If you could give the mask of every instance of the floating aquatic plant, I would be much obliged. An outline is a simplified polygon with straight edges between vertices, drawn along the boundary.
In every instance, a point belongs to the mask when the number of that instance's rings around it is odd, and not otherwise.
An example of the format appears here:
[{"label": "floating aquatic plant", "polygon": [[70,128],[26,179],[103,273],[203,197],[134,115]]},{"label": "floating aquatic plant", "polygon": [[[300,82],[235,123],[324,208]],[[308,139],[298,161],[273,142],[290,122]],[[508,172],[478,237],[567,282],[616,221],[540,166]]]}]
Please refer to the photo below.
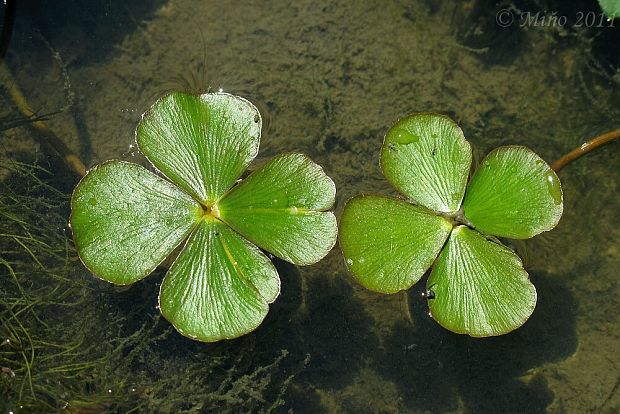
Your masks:
[{"label": "floating aquatic plant", "polygon": [[381,166],[385,176],[408,200],[374,195],[355,196],[345,205],[340,225],[340,243],[348,268],[357,280],[368,289],[383,293],[393,293],[410,288],[432,266],[425,293],[432,317],[442,326],[454,332],[479,337],[505,334],[522,325],[534,311],[537,297],[536,291],[518,256],[496,237],[526,239],[556,227],[563,210],[563,197],[559,179],[547,163],[526,147],[514,146],[500,147],[489,153],[468,183],[472,155],[470,144],[466,141],[460,128],[449,118],[434,114],[413,114],[397,122],[387,133],[381,152]]},{"label": "floating aquatic plant", "polygon": [[183,93],[172,93],[158,100],[143,116],[136,130],[136,142],[139,149],[161,174],[155,174],[139,165],[116,160],[105,162],[91,169],[75,189],[71,203],[72,211],[70,220],[78,253],[86,267],[102,279],[118,285],[132,284],[148,275],[178,248],[179,252],[162,282],[159,299],[161,312],[183,335],[208,342],[237,337],[253,330],[261,323],[280,290],[280,281],[274,265],[260,248],[297,265],[312,264],[324,257],[334,245],[337,232],[336,219],[330,211],[335,199],[335,185],[319,166],[302,154],[284,154],[275,157],[241,181],[240,177],[258,153],[262,118],[255,106],[245,99],[225,93],[210,93],[197,96]]}]

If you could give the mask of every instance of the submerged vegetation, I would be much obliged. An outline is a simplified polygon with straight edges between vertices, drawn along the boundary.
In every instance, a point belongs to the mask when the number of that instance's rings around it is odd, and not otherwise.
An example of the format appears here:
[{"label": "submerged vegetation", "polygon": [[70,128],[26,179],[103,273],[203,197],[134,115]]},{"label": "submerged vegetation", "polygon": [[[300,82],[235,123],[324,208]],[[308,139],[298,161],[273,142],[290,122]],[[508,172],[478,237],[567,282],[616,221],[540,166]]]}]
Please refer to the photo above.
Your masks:
[{"label": "submerged vegetation", "polygon": [[[119,296],[117,292],[101,292],[101,283],[82,271],[73,246],[65,231],[69,196],[50,184],[51,175],[43,167],[0,159],[0,260],[2,280],[0,287],[0,412],[30,413],[53,412],[80,413],[127,412],[191,412],[218,408],[218,412],[238,412],[241,408],[256,412],[268,412],[283,403],[282,397],[294,375],[304,364],[289,370],[282,366],[289,352],[277,349],[259,365],[248,360],[252,355],[253,343],[248,340],[235,349],[192,347],[163,322],[152,303],[133,306],[116,303],[109,305],[110,299]],[[121,293],[124,300],[154,289],[154,284],[142,284],[139,289],[131,289]],[[179,376],[179,367],[189,374]]]}]

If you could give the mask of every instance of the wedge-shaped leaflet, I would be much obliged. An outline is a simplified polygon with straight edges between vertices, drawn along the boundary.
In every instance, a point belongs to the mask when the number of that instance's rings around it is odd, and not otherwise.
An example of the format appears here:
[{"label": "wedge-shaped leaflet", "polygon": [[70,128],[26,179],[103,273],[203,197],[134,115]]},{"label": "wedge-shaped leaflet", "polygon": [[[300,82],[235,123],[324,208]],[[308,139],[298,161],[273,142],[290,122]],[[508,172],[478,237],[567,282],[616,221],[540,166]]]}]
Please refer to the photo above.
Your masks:
[{"label": "wedge-shaped leaflet", "polygon": [[434,261],[447,238],[452,226],[448,221],[408,202],[386,197],[369,195],[356,197],[348,201],[341,218],[340,227],[340,244],[347,266],[357,280],[368,289],[383,293],[394,293],[408,288],[418,281]]},{"label": "wedge-shaped leaflet", "polygon": [[459,210],[465,189],[471,163],[471,145],[466,141],[460,128],[449,118],[441,115],[421,113],[411,115],[398,121],[387,133],[381,152],[381,167],[386,178],[404,195],[416,203],[438,212],[453,213]]},{"label": "wedge-shaped leaflet", "polygon": [[464,226],[457,226],[453,230],[446,246],[442,251],[427,282],[427,288],[434,292],[434,298],[429,298],[428,302],[432,317],[441,325],[452,332],[468,334],[475,337],[497,336],[507,333],[521,326],[532,315],[536,302],[536,291],[516,254],[506,247],[489,240],[479,233]]},{"label": "wedge-shaped leaflet", "polygon": [[243,98],[224,93],[203,94],[198,96],[178,92],[162,97],[144,114],[136,132],[136,138],[139,148],[149,160],[167,177],[201,202],[209,206],[228,190],[242,174],[258,153],[261,125],[261,117],[255,106]]},{"label": "wedge-shaped leaflet", "polygon": [[113,283],[123,285],[133,283],[151,273],[183,240],[189,233],[201,214],[201,206],[189,196],[175,186],[138,165],[119,161],[109,161],[90,170],[75,189],[71,203],[72,211],[70,220],[78,253],[86,267],[99,277]]},{"label": "wedge-shaped leaflet", "polygon": [[335,244],[337,233],[336,219],[332,212],[325,211],[332,207],[335,199],[335,184],[324,172],[321,167],[302,154],[284,154],[274,158],[247,177],[218,203],[220,219],[256,245],[287,261],[300,265],[312,264],[323,258]]},{"label": "wedge-shaped leaflet", "polygon": [[192,234],[183,250],[171,267],[162,284],[159,298],[161,311],[165,318],[169,320],[179,332],[189,337],[209,342],[238,337],[255,329],[267,315],[269,303],[273,302],[279,293],[280,282],[275,268],[269,259],[258,249],[216,219],[206,216]]},{"label": "wedge-shaped leaflet", "polygon": [[563,195],[559,179],[544,160],[526,147],[514,146],[499,147],[490,153],[482,163],[470,182],[463,205],[465,217],[481,232],[507,238],[525,239],[556,227],[563,210]]}]

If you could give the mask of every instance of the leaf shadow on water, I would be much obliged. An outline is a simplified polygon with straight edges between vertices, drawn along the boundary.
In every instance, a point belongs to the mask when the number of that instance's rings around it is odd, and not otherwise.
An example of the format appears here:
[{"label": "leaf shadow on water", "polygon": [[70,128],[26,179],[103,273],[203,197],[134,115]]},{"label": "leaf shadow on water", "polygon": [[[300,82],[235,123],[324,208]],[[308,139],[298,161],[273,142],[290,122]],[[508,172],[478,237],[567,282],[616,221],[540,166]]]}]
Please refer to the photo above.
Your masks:
[{"label": "leaf shadow on water", "polygon": [[[246,412],[260,412],[284,399],[278,410],[292,410],[299,413],[326,411],[321,401],[322,393],[342,390],[353,383],[363,367],[370,367],[387,380],[394,383],[400,397],[398,404],[401,410],[440,412],[449,412],[464,408],[464,412],[543,412],[553,399],[544,377],[535,369],[547,363],[564,359],[575,351],[577,343],[575,330],[576,304],[569,291],[547,274],[531,274],[539,295],[538,307],[525,326],[510,334],[496,338],[476,339],[447,332],[427,316],[427,305],[420,297],[422,285],[410,291],[411,312],[415,325],[402,323],[381,343],[372,328],[374,322],[360,302],[352,299],[353,289],[345,278],[301,274],[295,266],[275,260],[282,282],[282,291],[262,325],[255,331],[238,339],[209,344],[189,340],[176,333],[162,317],[147,341],[167,330],[169,334],[149,346],[148,364],[141,357],[124,368],[139,375],[144,383],[157,383],[167,378],[177,381],[190,372],[200,378],[200,388],[191,391],[193,401],[207,401],[222,381],[232,380],[225,392],[236,397],[245,396]],[[121,331],[134,332],[143,322],[157,317],[157,291],[163,272],[159,272],[123,292],[100,291],[102,306],[119,313],[128,313]],[[179,390],[161,391],[169,398],[178,398]],[[258,384],[250,376],[257,371],[265,372]],[[276,365],[271,365],[284,349],[288,354]],[[356,401],[374,397],[370,396],[355,396]],[[233,411],[241,406],[230,403]],[[196,371],[198,366],[211,368]]]},{"label": "leaf shadow on water", "polygon": [[[205,367],[211,365],[215,368],[204,381],[204,396],[196,395],[196,399],[208,399],[208,391],[218,387],[218,382],[232,376],[237,379],[267,367],[271,370],[266,380],[270,383],[262,388],[261,401],[246,406],[248,412],[260,412],[280,399],[284,399],[284,409],[302,413],[323,411],[317,390],[332,390],[344,388],[352,382],[361,366],[370,360],[378,347],[378,338],[370,329],[372,321],[360,303],[351,299],[353,292],[345,278],[330,278],[312,274],[306,277],[292,264],[274,259],[281,281],[281,293],[271,308],[264,322],[254,331],[240,338],[214,343],[203,343],[190,340],[180,335],[161,317],[157,326],[144,341],[151,341],[168,330],[170,334],[164,335],[150,346],[148,365],[141,358],[133,364],[128,363],[126,369],[157,382],[164,376],[182,376],[202,360]],[[105,308],[112,314],[121,314],[126,316],[120,325],[112,327],[118,337],[127,336],[140,329],[142,325],[158,317],[157,300],[158,290],[166,269],[158,269],[154,274],[130,287],[119,288],[102,284],[98,295],[100,302],[93,305]],[[286,356],[275,368],[270,364],[286,349]]]},{"label": "leaf shadow on water", "polygon": [[272,305],[272,309],[264,324],[255,334],[272,347],[285,347],[296,357],[308,357],[305,367],[301,369],[285,396],[286,404],[284,408],[298,413],[324,412],[325,408],[320,403],[317,389],[331,391],[341,389],[351,384],[360,369],[378,348],[378,339],[371,329],[372,320],[359,302],[352,300],[352,288],[345,278],[337,277],[324,277],[320,273],[309,276],[301,274],[295,266],[281,262],[276,262],[282,281],[282,296]]},{"label": "leaf shadow on water", "polygon": [[460,406],[464,406],[465,412],[542,413],[553,400],[553,394],[548,387],[545,378],[535,370],[546,363],[565,359],[575,352],[577,345],[576,326],[577,304],[569,291],[547,274],[530,274],[538,290],[538,304],[530,320],[521,328],[509,334],[498,337],[478,339],[463,335],[456,335],[441,328],[426,315],[427,305],[419,299],[422,287],[410,290],[411,313],[416,326],[402,324],[386,342],[384,359],[379,362],[379,372],[397,384],[403,397],[403,404],[412,409],[445,412],[457,410]]},{"label": "leaf shadow on water", "polygon": [[336,389],[344,387],[350,383],[357,370],[366,359],[370,357],[378,345],[378,338],[369,330],[372,320],[358,303],[351,300],[352,290],[348,284],[340,280],[317,279],[312,284],[310,290],[313,296],[308,305],[307,317],[301,321],[300,325],[302,329],[304,345],[313,359],[313,363],[303,376],[314,385],[328,389]]},{"label": "leaf shadow on water", "polygon": [[[273,303],[265,321],[254,331],[239,338],[212,343],[205,343],[188,339],[177,332],[159,313],[157,306],[158,290],[167,269],[159,268],[154,274],[131,286],[125,287],[116,287],[102,283],[98,288],[97,303],[92,304],[109,312],[111,320],[116,320],[115,315],[123,315],[122,319],[102,327],[106,332],[101,335],[112,341],[122,340],[136,334],[144,325],[152,327],[140,335],[139,343],[126,349],[127,358],[123,368],[137,389],[146,388],[167,403],[170,410],[208,410],[217,408],[218,412],[267,412],[291,400],[303,400],[305,406],[321,411],[318,399],[314,394],[303,393],[293,384],[310,365],[303,343],[303,334],[294,318],[301,302],[301,279],[298,271],[294,266],[276,259],[275,263],[282,280],[282,291],[280,297]],[[186,385],[170,388],[169,383]]]}]

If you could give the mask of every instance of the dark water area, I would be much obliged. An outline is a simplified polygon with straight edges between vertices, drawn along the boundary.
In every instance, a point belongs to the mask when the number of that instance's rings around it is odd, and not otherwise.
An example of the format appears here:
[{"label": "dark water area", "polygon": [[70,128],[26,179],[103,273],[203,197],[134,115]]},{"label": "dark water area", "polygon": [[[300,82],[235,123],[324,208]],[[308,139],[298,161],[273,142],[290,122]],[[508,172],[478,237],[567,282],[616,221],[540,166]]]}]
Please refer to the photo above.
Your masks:
[{"label": "dark water area", "polygon": [[[301,268],[276,260],[283,288],[262,326],[242,338],[211,344],[195,342],[179,335],[159,313],[157,295],[165,271],[161,270],[130,287],[119,289],[93,277],[78,260],[67,224],[70,194],[78,179],[41,140],[19,112],[4,77],[0,92],[0,278],[0,413],[209,413],[213,412],[356,413],[612,413],[620,411],[620,227],[620,161],[618,141],[603,147],[565,167],[559,174],[564,193],[564,215],[555,230],[514,244],[539,294],[535,312],[522,328],[501,337],[476,339],[446,331],[428,316],[423,282],[400,294],[381,295],[364,290],[349,274],[337,246],[322,262]],[[160,96],[169,90],[224,91],[247,98],[259,108],[264,120],[259,159],[283,152],[304,152],[325,169],[338,188],[335,212],[339,219],[345,201],[358,193],[396,194],[379,169],[378,157],[385,132],[398,118],[413,112],[439,112],[456,120],[473,146],[476,161],[498,145],[526,145],[550,163],[595,136],[620,126],[620,20],[606,20],[595,1],[362,1],[358,2],[274,1],[57,1],[23,0],[12,14],[6,2],[0,6],[2,20],[13,24],[3,63],[31,108],[89,168],[112,157],[145,164],[145,159],[133,151],[134,131],[142,113]]]}]

